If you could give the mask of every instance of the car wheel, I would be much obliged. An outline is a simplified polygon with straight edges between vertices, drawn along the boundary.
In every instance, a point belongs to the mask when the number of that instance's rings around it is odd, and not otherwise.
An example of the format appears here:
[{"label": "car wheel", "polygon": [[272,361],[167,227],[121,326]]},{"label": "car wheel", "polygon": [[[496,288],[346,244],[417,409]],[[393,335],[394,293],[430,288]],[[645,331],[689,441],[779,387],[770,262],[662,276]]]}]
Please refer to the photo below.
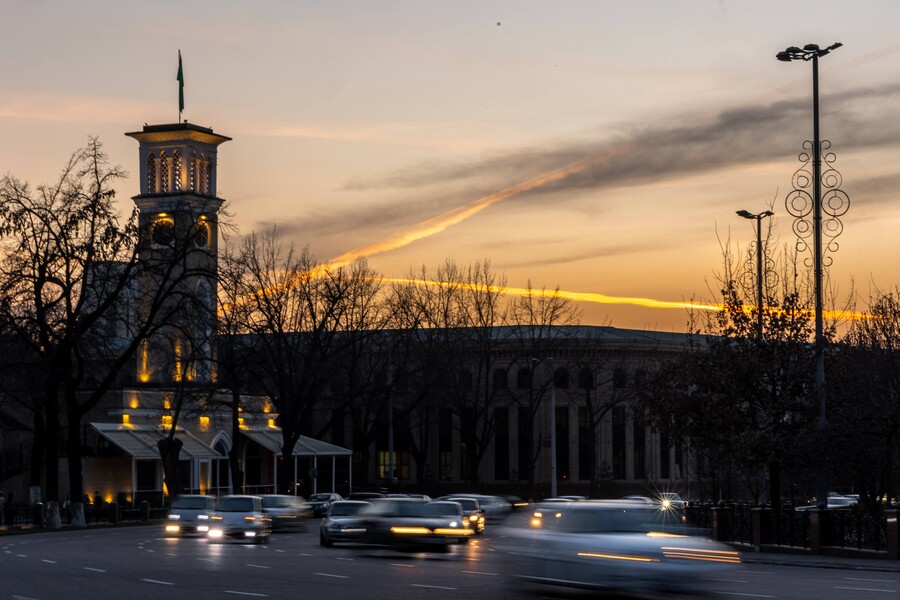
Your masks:
[{"label": "car wheel", "polygon": [[330,547],[332,544],[327,538],[323,532],[320,532],[320,545],[324,547]]}]

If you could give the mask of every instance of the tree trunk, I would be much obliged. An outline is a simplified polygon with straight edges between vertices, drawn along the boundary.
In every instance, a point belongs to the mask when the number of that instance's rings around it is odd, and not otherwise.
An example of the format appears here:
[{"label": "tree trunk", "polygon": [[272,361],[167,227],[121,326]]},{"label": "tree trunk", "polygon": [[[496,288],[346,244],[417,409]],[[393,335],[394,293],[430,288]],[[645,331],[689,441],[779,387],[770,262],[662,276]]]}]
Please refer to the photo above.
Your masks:
[{"label": "tree trunk", "polygon": [[60,428],[59,421],[60,413],[59,409],[58,388],[52,384],[48,384],[46,389],[45,408],[46,442],[45,446],[46,450],[45,461],[45,489],[44,502],[53,501],[58,501],[59,491],[59,450]]},{"label": "tree trunk", "polygon": [[173,436],[168,436],[158,442],[158,448],[162,462],[164,477],[164,482],[167,489],[170,501],[175,499],[181,494],[183,490],[179,472],[179,454],[184,442]]},{"label": "tree trunk", "polygon": [[[84,495],[83,480],[82,450],[80,436],[80,417],[76,415],[71,410],[67,412],[67,433],[66,450],[68,467],[69,471],[68,478],[70,504],[73,502],[79,502]],[[83,520],[79,523],[73,521],[73,525],[79,525],[83,526]]]}]

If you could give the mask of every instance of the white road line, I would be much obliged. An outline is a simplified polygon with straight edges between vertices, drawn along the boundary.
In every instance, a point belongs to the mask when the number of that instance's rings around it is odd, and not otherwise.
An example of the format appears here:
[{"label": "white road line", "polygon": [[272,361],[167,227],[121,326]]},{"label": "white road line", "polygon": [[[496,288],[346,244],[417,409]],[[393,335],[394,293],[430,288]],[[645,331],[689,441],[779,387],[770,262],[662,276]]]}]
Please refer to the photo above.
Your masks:
[{"label": "white road line", "polygon": [[87,567],[83,567],[84,570],[101,573],[106,573],[106,570],[97,568]]},{"label": "white road line", "polygon": [[351,577],[347,576],[334,574],[315,572],[314,575],[316,575],[328,577],[345,579],[349,579]]},{"label": "white road line", "polygon": [[248,563],[244,566],[255,568],[270,569],[273,568],[270,566],[262,565]]},{"label": "white road line", "polygon": [[881,583],[895,583],[898,581],[894,579],[876,579],[864,578],[846,577],[843,579],[850,581],[859,581]]},{"label": "white road line", "polygon": [[281,553],[285,553],[286,551],[282,549],[277,549],[274,551]]},{"label": "white road line", "polygon": [[26,558],[27,558],[27,555],[23,554],[16,554],[17,557]]},{"label": "white road line", "polygon": [[433,585],[419,584],[411,584],[411,587],[415,587],[429,589],[452,590],[458,590],[458,588]]},{"label": "white road line", "polygon": [[249,592],[236,591],[232,590],[226,590],[222,593],[230,594],[246,596],[259,597],[270,597],[266,594]]},{"label": "white road line", "polygon": [[866,588],[860,587],[849,587],[835,586],[834,589],[848,590],[861,591],[880,592],[891,593],[897,593],[897,590],[891,589]]},{"label": "white road line", "polygon": [[305,553],[301,553],[298,555],[302,556],[309,557],[313,556],[313,554]]},{"label": "white road line", "polygon": [[198,556],[197,560],[209,562],[214,562],[214,559],[199,557]]},{"label": "white road line", "polygon": [[344,557],[339,557],[335,560],[346,561],[353,561],[356,559]]},{"label": "white road line", "polygon": [[141,582],[142,581],[155,584],[164,585],[174,586],[175,584],[171,582],[162,581],[158,580],[150,579],[141,579]]},{"label": "white road line", "polygon": [[744,597],[767,598],[775,598],[776,596],[757,594],[730,592],[718,591],[714,592],[720,595],[735,596]]},{"label": "white road line", "polygon": [[498,574],[498,573],[489,572],[485,572],[466,570],[461,571],[464,573],[480,575],[495,576],[499,575]]},{"label": "white road line", "polygon": [[46,559],[42,559],[41,563],[42,562],[50,564],[57,564],[57,561]]},{"label": "white road line", "polygon": [[157,551],[150,549],[146,549],[146,552],[150,553],[154,553]]},{"label": "white road line", "polygon": [[389,563],[389,565],[394,566],[408,568],[414,568],[417,566],[412,564],[396,563]]},{"label": "white road line", "polygon": [[742,570],[743,573],[749,574],[770,575],[774,575],[777,573],[773,572],[762,571],[748,570]]}]

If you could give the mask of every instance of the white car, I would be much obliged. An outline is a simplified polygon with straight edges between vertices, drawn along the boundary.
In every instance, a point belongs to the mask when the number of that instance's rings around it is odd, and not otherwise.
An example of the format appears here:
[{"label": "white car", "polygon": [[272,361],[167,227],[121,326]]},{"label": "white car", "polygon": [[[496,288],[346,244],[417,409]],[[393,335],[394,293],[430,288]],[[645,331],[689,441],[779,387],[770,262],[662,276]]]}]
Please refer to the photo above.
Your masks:
[{"label": "white car", "polygon": [[257,496],[241,495],[231,495],[219,498],[216,509],[210,519],[210,524],[208,535],[209,541],[219,541],[223,539],[239,539],[252,541],[256,543],[264,543],[268,540],[272,530],[272,520],[263,511],[261,498]]},{"label": "white car", "polygon": [[207,534],[211,515],[214,511],[215,505],[215,497],[206,495],[181,495],[174,500],[170,508],[165,528],[166,534],[172,536],[195,534]]},{"label": "white car", "polygon": [[704,580],[738,566],[741,560],[738,552],[725,545],[699,536],[689,535],[678,516],[657,506],[637,502],[589,501],[547,504],[536,509],[532,517],[518,526],[504,528],[503,546],[516,560],[510,561],[511,577],[529,582],[601,590],[620,590],[643,593],[660,591],[701,592]]}]

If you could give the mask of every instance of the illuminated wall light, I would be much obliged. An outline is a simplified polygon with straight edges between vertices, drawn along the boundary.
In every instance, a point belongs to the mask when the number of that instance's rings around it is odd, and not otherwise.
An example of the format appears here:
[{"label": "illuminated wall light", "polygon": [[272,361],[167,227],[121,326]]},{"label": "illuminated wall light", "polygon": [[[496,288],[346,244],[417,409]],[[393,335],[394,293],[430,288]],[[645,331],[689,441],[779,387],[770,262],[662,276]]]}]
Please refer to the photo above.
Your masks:
[{"label": "illuminated wall light", "polygon": [[182,343],[180,337],[175,340],[174,349],[175,359],[174,374],[173,374],[175,382],[182,382]]},{"label": "illuminated wall light", "polygon": [[138,409],[139,407],[139,400],[136,398],[132,398],[128,406],[132,409]]},{"label": "illuminated wall light", "polygon": [[201,432],[205,432],[209,431],[210,423],[210,416],[199,416],[199,427]]},{"label": "illuminated wall light", "polygon": [[268,418],[268,427],[273,428],[277,428],[277,426],[274,418],[270,418],[269,420]]},{"label": "illuminated wall light", "polygon": [[162,405],[165,410],[170,410],[172,407],[172,403],[170,395],[166,395],[163,399]]},{"label": "illuminated wall light", "polygon": [[131,423],[129,414],[126,413],[122,415],[122,424],[127,425]]},{"label": "illuminated wall light", "polygon": [[173,423],[173,419],[172,415],[162,415],[160,423],[162,428],[171,429]]},{"label": "illuminated wall light", "polygon": [[148,340],[144,340],[141,342],[140,357],[140,362],[138,376],[139,382],[146,383],[150,381],[149,358],[149,344]]}]

